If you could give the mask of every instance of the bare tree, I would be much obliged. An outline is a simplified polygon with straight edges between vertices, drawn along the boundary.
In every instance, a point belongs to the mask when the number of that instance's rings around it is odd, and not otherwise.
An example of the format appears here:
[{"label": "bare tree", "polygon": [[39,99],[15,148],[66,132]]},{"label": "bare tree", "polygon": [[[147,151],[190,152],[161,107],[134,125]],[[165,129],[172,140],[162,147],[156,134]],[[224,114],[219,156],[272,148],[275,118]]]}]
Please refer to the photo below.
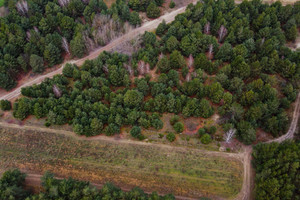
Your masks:
[{"label": "bare tree", "polygon": [[208,54],[209,58],[211,58],[213,54],[213,45],[211,44],[210,43],[209,48]]},{"label": "bare tree", "polygon": [[209,34],[210,32],[210,22],[209,22],[205,25],[204,30],[205,35],[206,34]]},{"label": "bare tree", "polygon": [[129,55],[129,56],[138,51],[141,47],[142,41],[140,36],[138,36],[138,37],[129,41],[126,41],[118,45],[110,51],[113,52],[117,52],[123,54]]},{"label": "bare tree", "polygon": [[160,53],[159,58],[160,61],[164,56],[164,54],[162,53]]},{"label": "bare tree", "polygon": [[67,6],[70,2],[70,0],[58,0],[59,5],[62,7],[63,7]]},{"label": "bare tree", "polygon": [[140,60],[138,64],[138,68],[137,69],[140,75],[144,75],[145,73],[146,63],[142,60]]},{"label": "bare tree", "polygon": [[130,65],[124,64],[124,67],[128,72],[130,76],[133,76],[134,74],[132,67]]},{"label": "bare tree", "polygon": [[52,90],[53,88],[53,92],[56,97],[59,98],[62,96],[62,93],[59,87],[57,87],[54,83]]},{"label": "bare tree", "polygon": [[90,38],[89,35],[88,31],[84,31],[82,35],[83,37],[84,42],[85,40],[85,45],[88,51],[91,51],[96,48],[96,45],[93,39]]},{"label": "bare tree", "polygon": [[107,74],[109,72],[108,67],[107,65],[103,65],[103,71]]},{"label": "bare tree", "polygon": [[188,64],[188,68],[191,68],[192,67],[194,63],[194,59],[192,54],[189,55]]},{"label": "bare tree", "polygon": [[62,37],[62,46],[66,53],[67,52],[69,54],[70,54],[69,45],[65,37]]},{"label": "bare tree", "polygon": [[33,27],[35,32],[38,33],[39,33],[39,29],[35,26]]},{"label": "bare tree", "polygon": [[148,74],[150,71],[150,64],[148,63],[146,63],[145,72],[145,74]]},{"label": "bare tree", "polygon": [[27,39],[27,41],[29,41],[31,37],[31,35],[30,31],[26,31]]},{"label": "bare tree", "polygon": [[28,5],[27,1],[23,0],[20,1],[16,3],[16,7],[19,13],[23,15],[27,15],[28,11]]},{"label": "bare tree", "polygon": [[189,72],[186,76],[186,80],[187,82],[191,81],[191,73]]},{"label": "bare tree", "polygon": [[265,37],[263,38],[262,39],[260,46],[262,46],[263,45],[265,41]]},{"label": "bare tree", "polygon": [[218,40],[219,38],[219,42],[223,41],[224,38],[227,34],[227,30],[224,25],[222,25],[219,30],[218,32],[219,36]]},{"label": "bare tree", "polygon": [[94,30],[93,33],[92,33],[96,44],[98,45],[102,45],[102,46],[107,44],[111,41],[117,38],[133,29],[133,27],[127,22],[123,23],[118,20],[116,20],[112,19],[109,15],[105,15],[99,14],[94,17],[92,25]]},{"label": "bare tree", "polygon": [[224,136],[225,142],[228,143],[229,143],[231,139],[232,139],[236,132],[236,129],[231,128],[231,129],[226,132]]}]

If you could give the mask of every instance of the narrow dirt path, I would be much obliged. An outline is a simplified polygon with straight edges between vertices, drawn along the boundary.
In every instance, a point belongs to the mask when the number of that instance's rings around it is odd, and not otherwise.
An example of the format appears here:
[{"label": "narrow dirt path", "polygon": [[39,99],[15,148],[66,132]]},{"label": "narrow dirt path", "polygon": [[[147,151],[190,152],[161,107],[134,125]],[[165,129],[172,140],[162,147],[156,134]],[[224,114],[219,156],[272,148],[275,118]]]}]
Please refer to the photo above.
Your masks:
[{"label": "narrow dirt path", "polygon": [[[48,78],[52,78],[53,76],[57,74],[61,74],[64,66],[68,63],[76,64],[76,65],[80,66],[87,60],[91,60],[97,58],[99,54],[103,52],[104,51],[108,51],[116,47],[122,43],[126,41],[128,41],[135,38],[139,35],[144,33],[147,31],[151,31],[157,28],[158,25],[164,20],[168,23],[172,22],[178,14],[185,12],[186,6],[185,6],[173,11],[162,16],[157,19],[144,23],[142,26],[137,28],[110,42],[110,43],[103,47],[101,47],[95,50],[85,57],[81,59],[75,60],[70,60],[63,63],[62,63],[60,68],[54,71],[47,74],[41,75],[34,79],[16,88],[12,91],[8,93],[4,94],[0,94],[0,100],[4,99],[9,100],[13,99],[17,97],[21,94],[21,88],[41,83],[44,79]],[[197,0],[193,0],[193,4],[197,2]]]}]

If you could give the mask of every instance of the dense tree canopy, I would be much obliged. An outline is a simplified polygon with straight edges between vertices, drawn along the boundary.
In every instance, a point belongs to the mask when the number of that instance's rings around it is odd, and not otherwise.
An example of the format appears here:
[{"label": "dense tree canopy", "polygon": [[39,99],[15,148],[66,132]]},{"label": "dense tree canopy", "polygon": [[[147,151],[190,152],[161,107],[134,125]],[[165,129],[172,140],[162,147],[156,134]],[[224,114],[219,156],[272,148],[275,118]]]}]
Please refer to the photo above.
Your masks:
[{"label": "dense tree canopy", "polygon": [[[128,22],[136,27],[141,24],[139,13],[130,11],[126,0],[119,0],[112,4],[109,10],[103,0],[79,1],[80,0],[41,1],[27,0],[21,1],[9,0],[5,0],[5,5],[9,10],[8,14],[0,19],[1,32],[0,37],[0,87],[9,90],[15,86],[18,78],[21,73],[26,73],[31,69],[36,73],[42,73],[46,67],[51,67],[62,62],[65,55],[70,54],[74,57],[82,57],[98,46],[105,44],[115,38],[111,35],[119,35],[126,32],[124,24]],[[101,23],[101,29],[97,26]]]},{"label": "dense tree canopy", "polygon": [[300,168],[299,164],[300,156],[300,142],[295,142],[289,141],[281,144],[276,143],[266,144],[259,144],[254,147],[253,156],[253,163],[256,173],[255,182],[256,180],[255,194],[257,200],[268,199],[299,199],[300,190],[299,187]]}]

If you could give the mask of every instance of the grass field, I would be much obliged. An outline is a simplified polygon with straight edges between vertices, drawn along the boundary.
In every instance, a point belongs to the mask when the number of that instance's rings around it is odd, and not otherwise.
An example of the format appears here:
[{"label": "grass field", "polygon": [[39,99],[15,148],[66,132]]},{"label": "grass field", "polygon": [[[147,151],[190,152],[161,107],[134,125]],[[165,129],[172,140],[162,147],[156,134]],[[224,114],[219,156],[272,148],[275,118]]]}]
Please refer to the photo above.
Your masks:
[{"label": "grass field", "polygon": [[228,198],[232,198],[240,191],[242,183],[243,166],[241,162],[235,158],[212,155],[208,152],[194,149],[161,146],[144,143],[129,144],[112,141],[99,140],[95,141],[80,140],[70,136],[48,133],[23,130],[0,128],[0,158],[1,168],[7,169],[17,167],[29,172],[40,173],[44,173],[47,169],[53,172],[60,177],[66,177],[70,176],[82,180],[88,180],[95,183],[112,182],[121,187],[130,189],[135,186],[139,186],[146,191],[157,191],[160,193],[172,193],[179,196],[196,197],[204,196]]},{"label": "grass field", "polygon": [[0,6],[1,8],[4,4],[4,0],[0,0]]}]

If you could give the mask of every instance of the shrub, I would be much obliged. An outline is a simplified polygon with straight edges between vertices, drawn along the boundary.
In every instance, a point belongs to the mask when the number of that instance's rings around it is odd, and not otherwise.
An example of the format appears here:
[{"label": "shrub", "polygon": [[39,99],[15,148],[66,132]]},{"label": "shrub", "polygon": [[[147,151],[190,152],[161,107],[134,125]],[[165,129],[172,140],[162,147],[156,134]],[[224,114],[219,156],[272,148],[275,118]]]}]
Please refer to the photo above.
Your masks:
[{"label": "shrub", "polygon": [[182,122],[178,122],[176,123],[175,123],[173,127],[176,132],[179,133],[183,132],[184,128],[184,124]]},{"label": "shrub", "polygon": [[211,135],[216,133],[217,129],[215,126],[213,126],[209,128],[209,132]]},{"label": "shrub", "polygon": [[198,131],[199,138],[200,137],[202,137],[206,132],[204,128],[200,128]]},{"label": "shrub", "polygon": [[176,137],[174,133],[168,133],[167,137],[168,141],[172,142],[175,141]]},{"label": "shrub", "polygon": [[1,100],[0,103],[0,108],[4,111],[11,110],[11,102],[7,100]]},{"label": "shrub", "polygon": [[209,144],[212,140],[210,135],[209,134],[205,134],[201,137],[200,141],[201,139],[201,143],[205,144]]},{"label": "shrub", "polygon": [[180,120],[178,119],[180,119],[178,115],[174,115],[170,120],[170,123],[172,126]]},{"label": "shrub", "polygon": [[137,126],[134,126],[131,130],[130,132],[131,136],[135,138],[139,138],[141,135],[141,128]]}]

